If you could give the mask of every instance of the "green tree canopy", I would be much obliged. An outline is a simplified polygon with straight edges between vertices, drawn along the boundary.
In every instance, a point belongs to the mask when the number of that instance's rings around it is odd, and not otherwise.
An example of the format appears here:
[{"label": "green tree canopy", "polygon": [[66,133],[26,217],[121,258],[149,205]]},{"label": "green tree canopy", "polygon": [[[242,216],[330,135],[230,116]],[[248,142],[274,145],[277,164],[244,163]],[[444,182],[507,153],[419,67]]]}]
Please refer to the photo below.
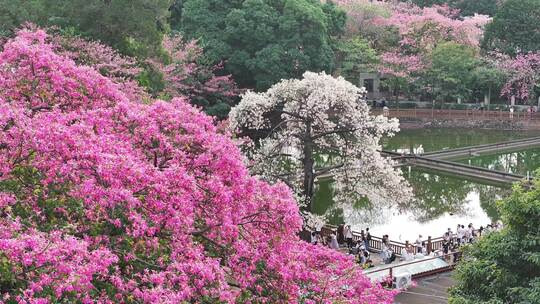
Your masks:
[{"label": "green tree canopy", "polygon": [[512,196],[499,203],[498,208],[501,214],[504,225],[503,231],[497,232],[491,232],[474,245],[465,251],[464,262],[459,265],[456,272],[457,285],[451,291],[450,304],[496,304],[511,303],[515,304],[540,303],[540,179],[537,177],[532,188],[527,190],[515,185]]},{"label": "green tree canopy", "polygon": [[240,86],[264,90],[281,79],[299,77],[307,70],[314,71],[331,71],[334,66],[334,53],[332,47],[332,38],[343,30],[346,18],[345,13],[331,3],[322,3],[318,0],[240,0],[232,1],[210,0],[183,0],[179,8],[179,2],[175,3],[171,24],[179,25],[174,29],[181,31],[186,38],[200,39],[205,51],[206,58],[213,64],[225,62],[225,72],[231,73]]},{"label": "green tree canopy", "polygon": [[521,52],[526,53],[540,50],[540,0],[507,0],[501,6],[495,15],[493,21],[486,26],[482,47],[489,51],[494,50],[498,50],[510,55],[514,55]]},{"label": "green tree canopy", "polygon": [[493,16],[497,12],[498,4],[502,1],[496,0],[413,0],[409,1],[421,7],[430,7],[434,5],[447,5],[453,8],[456,8],[460,10],[460,16],[471,16],[475,14],[480,14]]},{"label": "green tree canopy", "polygon": [[462,16],[471,16],[475,14],[480,14],[492,16],[496,14],[498,8],[499,0],[455,0],[451,5],[454,7],[459,9]]},{"label": "green tree canopy", "polygon": [[497,96],[501,88],[504,83],[505,77],[504,72],[494,65],[494,63],[488,60],[480,60],[474,69],[471,76],[472,80],[471,88],[475,91],[477,97],[482,98],[486,95],[490,101],[493,95]]},{"label": "green tree canopy", "polygon": [[431,55],[432,66],[427,73],[426,79],[428,86],[432,88],[434,95],[444,99],[446,98],[467,97],[470,92],[469,88],[472,78],[472,72],[478,62],[475,55],[475,50],[470,47],[452,42],[445,42],[437,46],[433,51]]},{"label": "green tree canopy", "polygon": [[360,73],[365,72],[374,72],[376,68],[376,65],[379,61],[377,53],[369,44],[365,39],[358,37],[353,37],[355,38],[341,40],[336,43],[336,72],[350,82],[356,85],[364,85],[358,83],[360,78]]},{"label": "green tree canopy", "polygon": [[160,53],[163,34],[168,27],[167,22],[171,0],[74,0],[68,1],[48,0],[15,1],[5,0],[0,0],[0,32],[5,35],[25,22],[32,22],[42,26],[59,26],[63,28],[72,28],[78,33],[90,38],[99,40],[110,45],[125,54],[142,56]]},{"label": "green tree canopy", "polygon": [[13,29],[28,21],[37,22],[42,23],[45,16],[43,13],[44,7],[42,0],[18,1],[0,0],[0,36],[8,36],[12,34]]},{"label": "green tree canopy", "polygon": [[410,1],[402,1],[405,2],[411,2],[421,7],[430,7],[434,5],[441,5],[448,4],[449,0],[414,0]]}]

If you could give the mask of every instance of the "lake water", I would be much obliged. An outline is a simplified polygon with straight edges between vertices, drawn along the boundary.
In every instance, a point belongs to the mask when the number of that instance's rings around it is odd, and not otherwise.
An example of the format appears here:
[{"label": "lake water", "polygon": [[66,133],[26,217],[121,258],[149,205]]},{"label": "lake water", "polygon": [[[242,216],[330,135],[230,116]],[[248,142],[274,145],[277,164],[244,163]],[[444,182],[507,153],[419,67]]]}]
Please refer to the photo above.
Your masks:
[{"label": "lake water", "polygon": [[[337,224],[344,222],[351,225],[357,231],[369,227],[373,235],[380,236],[388,233],[391,240],[406,241],[414,241],[419,235],[437,237],[441,236],[449,228],[455,230],[457,224],[467,225],[472,222],[476,228],[486,225],[499,218],[495,207],[496,201],[508,194],[510,189],[486,184],[460,177],[445,175],[417,168],[403,167],[403,174],[410,184],[415,194],[415,201],[409,205],[391,209],[371,208],[356,208],[353,214],[345,214],[339,210],[328,215],[330,223]],[[521,131],[517,132],[488,130],[450,129],[404,130],[393,138],[385,139],[382,144],[384,149],[402,152],[416,152],[419,148],[426,152],[449,148],[453,148],[492,143],[526,137],[538,136],[538,133]],[[458,161],[478,166],[523,174],[540,167],[540,149],[530,149],[522,151],[502,153],[497,155],[487,155]],[[320,181],[313,208],[313,213],[324,214],[332,204],[332,185],[330,181]]]},{"label": "lake water", "polygon": [[487,130],[481,129],[462,129],[456,128],[454,129],[408,129],[402,130],[395,136],[391,138],[383,139],[381,144],[385,150],[408,153],[416,153],[420,148],[426,152],[436,151],[451,148],[456,148],[507,141],[515,139],[539,136],[540,132],[528,131]]},{"label": "lake water", "polygon": [[528,173],[532,175],[534,171],[540,168],[540,147],[536,147],[534,148],[488,155],[484,155],[456,160],[459,162],[485,168],[517,174],[524,175]]}]

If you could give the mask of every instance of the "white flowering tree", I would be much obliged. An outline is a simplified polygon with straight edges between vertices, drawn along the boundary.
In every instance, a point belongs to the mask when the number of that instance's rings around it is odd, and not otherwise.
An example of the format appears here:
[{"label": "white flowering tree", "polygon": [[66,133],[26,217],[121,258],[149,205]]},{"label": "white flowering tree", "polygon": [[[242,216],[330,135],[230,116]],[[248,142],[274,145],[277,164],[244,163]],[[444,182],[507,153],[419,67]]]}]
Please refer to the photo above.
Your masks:
[{"label": "white flowering tree", "polygon": [[230,126],[242,135],[247,135],[255,140],[248,154],[251,170],[269,181],[282,181],[289,185],[299,197],[299,202],[304,212],[310,213],[317,180],[321,178],[332,178],[335,184],[335,202],[346,210],[359,201],[366,201],[375,205],[389,205],[407,202],[411,199],[411,191],[400,172],[393,167],[393,162],[381,155],[379,141],[383,135],[391,136],[399,130],[397,120],[383,117],[370,115],[368,107],[363,99],[366,90],[357,87],[340,77],[336,78],[322,73],[306,72],[301,80],[284,80],[276,84],[265,93],[245,92],[241,101],[230,113]]}]

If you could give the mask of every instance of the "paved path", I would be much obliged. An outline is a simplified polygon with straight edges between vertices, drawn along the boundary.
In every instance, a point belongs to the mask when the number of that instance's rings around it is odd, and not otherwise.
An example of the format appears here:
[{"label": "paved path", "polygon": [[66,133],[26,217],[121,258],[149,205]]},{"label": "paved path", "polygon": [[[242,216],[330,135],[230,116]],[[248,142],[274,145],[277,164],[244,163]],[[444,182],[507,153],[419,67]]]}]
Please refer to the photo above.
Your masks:
[{"label": "paved path", "polygon": [[511,184],[525,179],[526,177],[521,175],[505,172],[493,170],[481,167],[472,166],[456,162],[444,160],[447,159],[460,158],[475,155],[494,153],[538,146],[540,145],[540,137],[534,137],[496,143],[465,147],[436,151],[420,154],[403,154],[390,151],[381,151],[382,154],[391,157],[397,161],[396,166],[401,166],[405,165],[422,167],[447,173],[459,176],[464,176],[476,179],[479,179],[496,184]]},{"label": "paved path", "polygon": [[417,286],[409,289],[403,292],[396,297],[394,304],[444,304],[448,303],[448,288],[454,285],[455,281],[451,276],[453,272],[447,272],[417,280],[416,281]]}]

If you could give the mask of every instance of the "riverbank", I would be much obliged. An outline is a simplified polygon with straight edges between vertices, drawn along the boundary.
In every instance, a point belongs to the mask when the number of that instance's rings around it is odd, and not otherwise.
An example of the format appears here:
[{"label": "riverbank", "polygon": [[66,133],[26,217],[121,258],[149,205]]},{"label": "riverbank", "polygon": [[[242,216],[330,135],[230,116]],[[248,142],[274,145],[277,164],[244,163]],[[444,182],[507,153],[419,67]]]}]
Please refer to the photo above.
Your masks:
[{"label": "riverbank", "polygon": [[399,118],[400,122],[400,129],[427,129],[450,128],[473,129],[516,131],[522,130],[533,131],[539,131],[540,135],[540,123],[529,123],[501,121],[470,121],[462,119],[439,119],[435,118],[433,119],[429,118],[419,119],[409,119]]},{"label": "riverbank", "polygon": [[402,129],[435,128],[455,128],[478,129],[509,130],[536,130],[540,131],[540,113],[517,112],[513,113],[502,111],[457,110],[442,110],[420,109],[391,109],[385,113],[379,109],[375,109],[372,113],[376,115],[386,115],[390,117],[398,118]]}]

